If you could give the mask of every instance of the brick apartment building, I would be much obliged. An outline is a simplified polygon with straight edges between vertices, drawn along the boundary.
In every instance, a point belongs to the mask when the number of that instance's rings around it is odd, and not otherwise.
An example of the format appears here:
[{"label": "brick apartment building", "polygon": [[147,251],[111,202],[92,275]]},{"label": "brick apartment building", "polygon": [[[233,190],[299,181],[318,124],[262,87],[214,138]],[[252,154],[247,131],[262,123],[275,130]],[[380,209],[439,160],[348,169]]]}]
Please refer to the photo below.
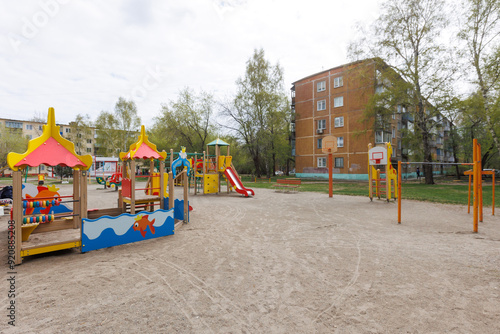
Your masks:
[{"label": "brick apartment building", "polygon": [[[327,157],[322,151],[322,139],[329,134],[337,137],[338,151],[333,154],[334,162],[334,177],[342,179],[367,179],[368,163],[368,143],[375,145],[390,141],[393,148],[392,162],[407,161],[410,152],[402,146],[402,134],[401,130],[413,126],[411,115],[404,106],[398,105],[389,122],[382,127],[375,128],[375,117],[368,118],[364,115],[365,107],[371,96],[384,87],[377,78],[376,64],[374,60],[368,59],[339,66],[308,76],[293,83],[291,88],[292,98],[292,153],[295,157],[296,176],[301,177],[327,177]],[[435,133],[433,153],[435,161],[452,162],[450,150],[444,148],[449,129],[449,122],[442,116],[443,127]]]}]

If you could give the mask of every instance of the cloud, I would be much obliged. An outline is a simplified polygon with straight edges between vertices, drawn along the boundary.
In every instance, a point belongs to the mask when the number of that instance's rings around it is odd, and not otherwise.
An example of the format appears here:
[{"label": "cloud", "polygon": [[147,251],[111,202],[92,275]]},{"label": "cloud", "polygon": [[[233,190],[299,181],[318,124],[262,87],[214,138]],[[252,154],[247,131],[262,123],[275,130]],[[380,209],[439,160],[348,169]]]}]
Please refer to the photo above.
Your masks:
[{"label": "cloud", "polygon": [[[35,111],[45,112],[49,107],[56,107],[57,122],[68,123],[78,114],[89,114],[94,120],[101,110],[112,111],[119,96],[135,96],[141,118],[146,125],[151,125],[153,117],[158,114],[161,104],[176,98],[179,90],[187,86],[212,92],[217,96],[224,97],[234,92],[236,79],[244,74],[246,62],[256,48],[264,48],[267,58],[273,63],[279,61],[285,72],[285,87],[305,76],[346,62],[345,46],[352,35],[351,28],[355,21],[371,20],[378,3],[367,0],[362,2],[317,0],[308,1],[262,0],[244,1],[240,0],[146,1],[96,1],[43,0],[0,3],[0,68],[4,69],[0,89],[0,108],[2,117],[30,119]],[[161,80],[153,81],[151,72],[160,72]]]}]

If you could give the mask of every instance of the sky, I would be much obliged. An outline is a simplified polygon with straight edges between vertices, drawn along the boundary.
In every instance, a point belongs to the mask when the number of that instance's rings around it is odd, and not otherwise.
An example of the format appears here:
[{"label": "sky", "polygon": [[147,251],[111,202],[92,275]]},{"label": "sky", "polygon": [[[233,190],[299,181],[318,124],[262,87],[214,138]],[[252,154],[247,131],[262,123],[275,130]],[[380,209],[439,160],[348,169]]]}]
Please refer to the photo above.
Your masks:
[{"label": "sky", "polygon": [[55,107],[57,123],[69,123],[77,114],[88,115],[94,121],[101,111],[113,112],[115,104],[120,96],[135,100],[141,120],[147,127],[152,125],[163,104],[176,99],[180,90],[187,87],[212,93],[217,99],[227,99],[235,94],[237,78],[244,76],[246,63],[256,49],[264,48],[266,59],[273,64],[279,63],[284,70],[286,91],[291,87],[291,83],[309,75],[347,63],[347,46],[356,35],[354,27],[357,22],[368,24],[377,18],[381,1],[377,0],[191,0],[184,1],[136,0],[85,1],[68,0],[41,0],[37,1],[1,1],[0,6],[0,112],[0,117],[27,120],[37,115],[46,118],[48,107]]}]

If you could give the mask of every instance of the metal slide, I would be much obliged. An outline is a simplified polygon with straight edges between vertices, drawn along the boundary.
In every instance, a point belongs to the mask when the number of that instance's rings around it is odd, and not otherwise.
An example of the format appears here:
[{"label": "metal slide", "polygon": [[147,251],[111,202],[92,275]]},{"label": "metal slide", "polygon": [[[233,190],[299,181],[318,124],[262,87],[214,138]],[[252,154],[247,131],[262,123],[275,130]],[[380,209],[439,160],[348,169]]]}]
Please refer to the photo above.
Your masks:
[{"label": "metal slide", "polygon": [[249,197],[250,195],[254,196],[254,192],[252,189],[246,188],[245,188],[241,182],[241,181],[234,171],[233,171],[231,167],[227,167],[224,173],[225,173],[227,179],[228,179],[232,186],[234,186],[237,192],[241,194],[245,195],[245,197]]}]

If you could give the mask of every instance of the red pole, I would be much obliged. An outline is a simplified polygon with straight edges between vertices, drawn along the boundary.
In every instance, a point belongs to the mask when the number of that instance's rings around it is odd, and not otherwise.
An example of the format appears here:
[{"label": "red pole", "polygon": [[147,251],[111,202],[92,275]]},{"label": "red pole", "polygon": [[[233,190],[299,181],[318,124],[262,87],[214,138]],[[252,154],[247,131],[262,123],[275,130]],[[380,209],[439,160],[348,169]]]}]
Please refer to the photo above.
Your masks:
[{"label": "red pole", "polygon": [[333,161],[331,149],[329,149],[328,159],[329,169],[329,197],[332,198],[333,196],[333,168],[332,159]]}]

